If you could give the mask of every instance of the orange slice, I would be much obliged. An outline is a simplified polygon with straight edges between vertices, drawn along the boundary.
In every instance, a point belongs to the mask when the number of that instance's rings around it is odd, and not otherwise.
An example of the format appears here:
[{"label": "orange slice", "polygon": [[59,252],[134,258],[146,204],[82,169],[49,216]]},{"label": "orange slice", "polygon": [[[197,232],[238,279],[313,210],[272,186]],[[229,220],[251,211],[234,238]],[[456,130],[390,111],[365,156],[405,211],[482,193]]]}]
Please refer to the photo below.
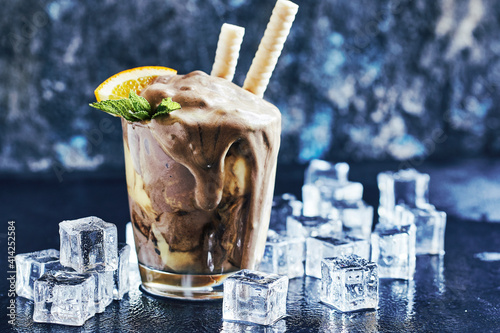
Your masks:
[{"label": "orange slice", "polygon": [[153,80],[159,76],[168,75],[174,75],[178,72],[170,68],[158,66],[145,66],[126,70],[112,76],[99,85],[94,92],[98,102],[105,100],[112,100],[128,98],[130,91],[134,90],[138,95],[144,87],[150,84]]}]

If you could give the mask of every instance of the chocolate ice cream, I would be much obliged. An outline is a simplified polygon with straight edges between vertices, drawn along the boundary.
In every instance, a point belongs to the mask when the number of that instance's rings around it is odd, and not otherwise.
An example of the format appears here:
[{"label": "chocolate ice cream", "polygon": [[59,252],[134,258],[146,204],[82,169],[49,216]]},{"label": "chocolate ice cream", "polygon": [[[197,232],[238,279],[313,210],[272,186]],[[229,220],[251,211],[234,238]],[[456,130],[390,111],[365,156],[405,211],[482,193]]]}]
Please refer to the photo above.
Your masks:
[{"label": "chocolate ice cream", "polygon": [[277,158],[280,142],[281,117],[279,111],[274,105],[226,80],[195,71],[189,74],[158,77],[154,82],[143,90],[140,95],[147,99],[154,110],[164,98],[171,97],[173,101],[180,103],[182,108],[166,115],[142,122],[129,122],[122,119],[129,200],[138,256],[144,275],[147,270],[167,272],[174,274],[214,275],[226,274],[242,268],[254,269],[263,254],[273,195]]}]

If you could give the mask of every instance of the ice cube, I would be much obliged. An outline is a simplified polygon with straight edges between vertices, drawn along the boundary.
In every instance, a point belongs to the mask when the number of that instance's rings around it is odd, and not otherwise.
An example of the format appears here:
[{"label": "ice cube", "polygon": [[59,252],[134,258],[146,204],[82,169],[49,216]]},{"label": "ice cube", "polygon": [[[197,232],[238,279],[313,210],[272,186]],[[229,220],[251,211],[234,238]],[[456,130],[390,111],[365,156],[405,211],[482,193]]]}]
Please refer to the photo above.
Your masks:
[{"label": "ice cube", "polygon": [[308,216],[327,216],[331,206],[331,200],[333,195],[333,191],[338,188],[344,186],[347,182],[349,167],[348,163],[336,163],[336,164],[321,160],[316,159],[311,161],[305,172],[304,185],[302,188],[303,208],[303,215]]},{"label": "ice cube", "polygon": [[33,300],[33,289],[35,281],[48,271],[60,269],[62,267],[59,261],[59,251],[52,249],[45,250],[28,253],[20,254],[15,256],[16,264],[16,291],[17,295],[28,299]]},{"label": "ice cube", "polygon": [[75,220],[64,221],[59,224],[60,240],[60,261],[63,266],[70,267],[78,272],[82,273],[88,270],[101,266],[106,270],[114,271],[118,266],[117,241],[117,229],[114,224],[105,222],[97,217],[92,216]]},{"label": "ice cube", "polygon": [[416,255],[422,255],[428,254],[433,255],[444,255],[444,243],[446,223],[446,213],[441,211],[437,211],[433,205],[426,205],[419,208],[405,208],[402,214],[409,214],[412,216],[407,218],[401,218],[406,220],[411,219],[416,227]]},{"label": "ice cube", "polygon": [[305,172],[304,184],[312,184],[321,185],[334,183],[339,182],[347,182],[349,169],[349,165],[343,162],[337,163],[332,163],[322,160],[315,159],[310,162],[308,167]]},{"label": "ice cube", "polygon": [[113,299],[117,300],[121,300],[125,294],[129,291],[129,286],[130,265],[129,260],[131,249],[129,245],[124,243],[118,243],[118,269],[113,272],[114,285],[113,288]]},{"label": "ice cube", "polygon": [[342,233],[342,224],[340,220],[329,217],[311,216],[305,216],[301,215],[299,216],[289,216],[287,219],[287,235],[290,237],[303,238],[319,236],[323,236],[340,237]]},{"label": "ice cube", "polygon": [[36,322],[61,324],[65,325],[80,326],[89,318],[96,314],[94,301],[95,279],[91,274],[81,274],[59,271],[61,272],[49,272],[36,281],[34,287],[34,307],[33,320]]},{"label": "ice cube", "polygon": [[237,321],[254,323],[264,325],[271,325],[282,317],[286,315],[286,302],[288,286],[288,277],[255,271],[247,270],[242,270],[226,279],[224,283],[223,310],[223,320]]},{"label": "ice cube", "polygon": [[321,265],[322,259],[329,257],[339,257],[354,254],[359,256],[365,259],[369,259],[370,253],[370,243],[366,240],[358,239],[350,237],[344,237],[340,239],[329,237],[309,237],[306,241],[306,275],[321,278]]},{"label": "ice cube", "polygon": [[328,216],[331,212],[333,205],[339,201],[357,201],[362,199],[363,193],[363,186],[361,183],[353,182],[334,183],[326,185],[306,184],[302,187],[302,193],[304,205],[303,215],[308,216]]},{"label": "ice cube", "polygon": [[302,186],[303,209],[302,214],[305,216],[319,216],[321,211],[330,209],[329,207],[323,208],[321,207],[322,205],[320,188],[313,184],[306,184]]},{"label": "ice cube", "polygon": [[395,206],[394,210],[390,218],[381,218],[379,222],[386,227],[397,226],[402,226],[414,224],[415,219],[414,215],[410,213],[410,207],[405,205],[400,204]]},{"label": "ice cube", "polygon": [[364,239],[369,239],[371,234],[373,221],[373,207],[360,200],[355,201],[341,201],[335,202],[332,206],[331,214],[332,218],[339,219],[342,223],[344,235]]},{"label": "ice cube", "polygon": [[322,196],[322,200],[324,201],[328,200],[332,202],[341,201],[357,201],[362,199],[364,189],[362,184],[358,182],[352,182],[344,182],[339,186],[335,186],[329,187],[325,186],[321,188]]},{"label": "ice cube", "polygon": [[379,214],[382,219],[391,219],[396,205],[403,204],[413,208],[423,205],[429,202],[428,197],[428,186],[430,178],[428,174],[420,173],[414,169],[407,169],[396,172],[383,172],[378,174],[377,179],[378,185],[380,192],[380,197]]},{"label": "ice cube", "polygon": [[279,196],[274,196],[273,201],[270,222],[270,228],[279,232],[286,230],[286,220],[288,216],[295,215],[300,215],[302,210],[302,203],[296,199],[294,195],[287,193]]},{"label": "ice cube", "polygon": [[114,279],[114,271],[106,271],[103,267],[99,267],[88,271],[85,273],[94,276],[95,284],[94,295],[95,309],[96,313],[100,313],[104,312],[106,307],[111,303],[113,299]]},{"label": "ice cube", "polygon": [[399,226],[388,226],[379,223],[372,234],[371,239],[371,244],[372,248],[371,255],[371,260],[379,264],[379,276],[382,278],[390,278],[412,280],[414,274],[416,261],[415,252],[415,225]]},{"label": "ice cube", "polygon": [[270,229],[268,235],[263,258],[259,266],[259,271],[278,274],[287,276],[290,278],[300,277],[304,275],[304,256],[305,238],[294,238],[281,235]]},{"label": "ice cube", "polygon": [[343,312],[357,311],[363,309],[374,309],[378,307],[378,291],[379,281],[377,268],[377,264],[354,255],[346,257],[334,258],[327,258],[322,260],[322,276],[321,301],[326,304],[330,305]]}]

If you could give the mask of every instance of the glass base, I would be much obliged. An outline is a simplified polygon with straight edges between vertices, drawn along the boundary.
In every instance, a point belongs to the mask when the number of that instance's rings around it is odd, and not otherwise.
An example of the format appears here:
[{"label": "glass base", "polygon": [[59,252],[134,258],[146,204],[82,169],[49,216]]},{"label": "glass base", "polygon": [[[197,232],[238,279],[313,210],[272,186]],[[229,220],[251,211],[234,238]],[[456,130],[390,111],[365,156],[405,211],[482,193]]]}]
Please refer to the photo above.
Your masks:
[{"label": "glass base", "polygon": [[181,274],[176,274],[152,269],[139,263],[139,269],[142,281],[141,290],[154,296],[160,297],[164,297],[172,299],[197,301],[218,300],[222,300],[223,294],[223,288],[222,284],[224,280],[235,272],[223,274],[205,275]]}]

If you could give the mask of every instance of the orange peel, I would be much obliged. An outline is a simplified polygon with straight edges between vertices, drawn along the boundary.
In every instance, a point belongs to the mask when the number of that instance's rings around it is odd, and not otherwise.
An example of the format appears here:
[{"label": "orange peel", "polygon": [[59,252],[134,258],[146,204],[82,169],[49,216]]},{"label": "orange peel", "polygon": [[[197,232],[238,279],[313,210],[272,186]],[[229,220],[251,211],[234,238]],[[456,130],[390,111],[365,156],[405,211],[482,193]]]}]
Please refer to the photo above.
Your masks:
[{"label": "orange peel", "polygon": [[108,78],[97,87],[94,92],[98,102],[105,100],[114,100],[128,98],[130,91],[134,91],[138,94],[156,78],[159,76],[170,75],[175,75],[177,71],[168,67],[156,66],[144,66],[130,69],[120,72]]}]

